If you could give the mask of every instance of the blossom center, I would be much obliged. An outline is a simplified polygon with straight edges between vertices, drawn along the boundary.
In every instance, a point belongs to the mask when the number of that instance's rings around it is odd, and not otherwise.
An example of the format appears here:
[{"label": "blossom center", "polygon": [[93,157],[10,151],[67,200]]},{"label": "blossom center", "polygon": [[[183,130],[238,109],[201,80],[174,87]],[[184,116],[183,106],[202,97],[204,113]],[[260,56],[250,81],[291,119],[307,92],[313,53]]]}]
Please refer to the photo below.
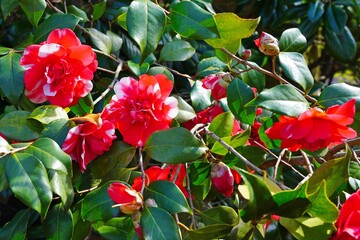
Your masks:
[{"label": "blossom center", "polygon": [[45,75],[47,79],[47,83],[52,83],[56,84],[58,81],[59,80],[66,78],[65,77],[70,75],[72,71],[71,65],[69,65],[67,61],[63,59],[59,59],[61,60],[50,64],[46,67],[46,70]]}]

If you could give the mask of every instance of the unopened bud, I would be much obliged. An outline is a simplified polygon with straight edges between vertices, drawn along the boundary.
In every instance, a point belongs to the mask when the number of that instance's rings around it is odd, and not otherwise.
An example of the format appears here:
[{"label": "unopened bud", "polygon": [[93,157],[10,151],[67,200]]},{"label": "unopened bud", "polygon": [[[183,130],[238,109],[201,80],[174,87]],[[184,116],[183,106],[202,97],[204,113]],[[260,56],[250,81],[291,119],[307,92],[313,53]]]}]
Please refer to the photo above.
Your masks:
[{"label": "unopened bud", "polygon": [[232,78],[231,74],[227,72],[228,73],[222,72],[220,72],[215,75],[218,77],[219,77],[219,85],[222,87],[227,88],[229,84],[232,80]]},{"label": "unopened bud", "polygon": [[270,56],[274,56],[278,55],[280,51],[279,46],[278,40],[276,38],[269,34],[263,31],[259,38],[254,41],[256,45],[257,46],[258,46],[260,51],[266,55]]},{"label": "unopened bud", "polygon": [[217,163],[212,164],[211,169],[211,180],[214,187],[218,192],[223,194],[228,197],[229,196],[233,193],[234,187],[234,178],[232,173],[229,167],[225,164],[221,162]]},{"label": "unopened bud", "polygon": [[244,50],[241,54],[241,58],[245,60],[248,60],[251,56],[252,53],[250,49],[248,49]]}]

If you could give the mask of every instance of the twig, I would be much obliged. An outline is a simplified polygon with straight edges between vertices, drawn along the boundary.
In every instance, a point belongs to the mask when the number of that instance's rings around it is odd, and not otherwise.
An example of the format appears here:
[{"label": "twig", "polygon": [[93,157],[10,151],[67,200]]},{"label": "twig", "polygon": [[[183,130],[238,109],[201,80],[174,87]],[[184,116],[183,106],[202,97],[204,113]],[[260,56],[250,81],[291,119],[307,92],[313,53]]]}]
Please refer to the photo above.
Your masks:
[{"label": "twig", "polygon": [[275,165],[274,170],[273,178],[276,179],[276,177],[279,165],[282,159],[282,158],[286,152],[287,150],[288,149],[283,149],[280,153],[278,157]]},{"label": "twig", "polygon": [[194,210],[195,209],[192,198],[190,183],[190,179],[188,171],[188,163],[185,163],[186,175],[186,187],[188,194],[188,199],[190,207],[192,211],[191,217],[192,223],[192,224],[195,230],[197,228],[197,224],[195,219]]},{"label": "twig", "polygon": [[142,148],[140,145],[139,150],[139,164],[141,172],[142,186],[140,192],[142,196],[143,194],[145,188],[146,182],[146,175],[144,169],[143,159],[142,152]]},{"label": "twig", "polygon": [[301,153],[305,161],[306,165],[306,167],[309,173],[312,174],[313,174],[314,171],[313,170],[310,162],[308,157],[304,151],[300,150]]},{"label": "twig", "polygon": [[[324,159],[328,160],[333,158],[335,154],[341,150],[345,149],[345,143],[337,145],[330,149],[324,157]],[[350,147],[358,145],[360,145],[360,137],[356,137],[358,138],[351,139],[347,141],[346,140],[346,144]]]},{"label": "twig", "polygon": [[98,67],[97,66],[97,70],[98,70],[112,74],[115,74],[115,72],[107,69],[106,68]]},{"label": "twig", "polygon": [[313,103],[315,103],[317,100],[308,95],[304,92],[298,88],[289,83],[289,82],[275,73],[264,69],[248,62],[248,61],[242,59],[233,54],[226,49],[225,48],[221,48],[222,51],[240,63],[245,65],[253,69],[263,73],[279,81],[280,83],[287,84],[291,85],[308,100]]},{"label": "twig", "polygon": [[176,70],[173,69],[162,65],[158,63],[155,63],[153,64],[159,66],[164,67],[170,71],[171,72],[177,75],[187,78],[192,78],[190,75],[181,73]]}]

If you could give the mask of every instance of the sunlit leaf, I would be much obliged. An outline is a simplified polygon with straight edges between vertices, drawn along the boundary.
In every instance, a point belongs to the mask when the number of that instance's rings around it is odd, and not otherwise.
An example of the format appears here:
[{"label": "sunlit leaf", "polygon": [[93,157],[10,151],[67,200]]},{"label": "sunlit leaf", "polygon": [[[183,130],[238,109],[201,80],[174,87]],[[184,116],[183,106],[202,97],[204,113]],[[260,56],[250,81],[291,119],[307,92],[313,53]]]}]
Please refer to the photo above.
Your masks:
[{"label": "sunlit leaf", "polygon": [[185,61],[192,57],[195,53],[195,49],[193,48],[189,42],[182,40],[174,40],[176,41],[169,42],[165,44],[160,53],[160,57],[159,61]]},{"label": "sunlit leaf", "polygon": [[281,51],[290,52],[298,52],[305,48],[307,41],[304,35],[302,35],[302,34],[298,28],[291,28],[286,30],[282,33],[282,34],[279,40],[279,46],[281,50]]},{"label": "sunlit leaf", "polygon": [[40,106],[35,109],[30,115],[31,116],[27,117],[38,121],[42,123],[43,124],[47,124],[51,122],[52,121],[59,119],[68,119],[68,116],[65,110],[62,108],[58,106],[54,105],[43,105],[45,106]]},{"label": "sunlit leaf", "polygon": [[33,26],[36,27],[38,26],[38,23],[43,14],[45,10],[47,5],[45,0],[18,0],[20,6],[25,13],[28,19]]}]

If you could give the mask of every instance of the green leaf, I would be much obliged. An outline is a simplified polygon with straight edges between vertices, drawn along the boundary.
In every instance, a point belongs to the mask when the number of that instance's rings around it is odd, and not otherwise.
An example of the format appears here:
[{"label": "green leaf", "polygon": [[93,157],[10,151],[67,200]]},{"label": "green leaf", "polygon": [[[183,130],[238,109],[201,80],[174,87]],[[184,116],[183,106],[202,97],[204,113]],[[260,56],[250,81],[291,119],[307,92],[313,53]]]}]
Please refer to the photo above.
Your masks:
[{"label": "green leaf", "polygon": [[327,240],[335,229],[333,224],[324,222],[318,218],[313,218],[303,217],[294,219],[290,218],[280,217],[280,224],[286,228],[289,232],[299,240]]},{"label": "green leaf", "polygon": [[24,78],[23,76],[24,70],[22,66],[20,66],[20,60],[21,56],[18,54],[10,51],[10,53],[0,58],[0,70],[2,74],[0,74],[0,86],[1,92],[12,104],[17,105],[20,97],[24,89]]},{"label": "green leaf", "polygon": [[61,150],[57,143],[52,140],[48,138],[40,138],[28,147],[24,152],[31,154],[43,163],[48,172],[50,182],[51,190],[59,196],[60,196],[65,208],[69,208],[71,205],[74,197],[72,181],[72,161],[70,157]]},{"label": "green leaf", "polygon": [[[239,68],[247,71],[241,71],[241,75],[240,73],[241,79],[242,81],[251,87],[255,87],[259,93],[260,92],[265,88],[265,74],[260,72],[253,69],[247,68]],[[259,66],[254,62],[252,62],[248,61],[254,66]]]},{"label": "green leaf", "polygon": [[[229,112],[224,112],[215,117],[211,122],[210,127],[209,125],[209,130],[214,133],[219,137],[221,138],[223,137],[230,136],[232,132],[234,123],[234,119],[233,115]],[[208,141],[208,142],[213,143],[215,142],[215,140],[209,136],[207,137]]]},{"label": "green leaf", "polygon": [[276,211],[274,211],[274,214],[284,217],[295,218],[303,216],[303,215],[311,206],[311,202],[308,198],[306,191],[307,187],[307,182],[294,190],[281,191],[275,194],[274,193],[273,199],[277,205]]},{"label": "green leaf", "polygon": [[260,16],[256,19],[244,19],[233,13],[217,13],[214,17],[219,34],[220,38],[207,39],[206,42],[211,46],[215,48],[227,48],[230,52],[235,53],[239,48],[241,43],[241,39],[250,37],[254,32],[260,20]]},{"label": "green leaf", "polygon": [[87,114],[92,113],[94,106],[92,96],[93,95],[89,94],[79,100],[79,102],[75,105],[70,107],[70,109],[75,115],[79,116],[83,116]]},{"label": "green leaf", "polygon": [[106,0],[102,0],[102,1],[93,5],[92,19],[95,21],[100,19],[103,15],[106,9],[106,2],[107,2]]},{"label": "green leaf", "polygon": [[43,131],[41,133],[40,137],[45,137],[49,138],[53,140],[60,146],[62,146],[66,138],[68,133],[71,128],[70,127],[69,121],[65,119],[58,119],[53,121],[52,121],[44,127]]},{"label": "green leaf", "polygon": [[335,222],[338,217],[339,213],[338,209],[334,203],[330,201],[326,193],[326,182],[327,181],[323,180],[320,185],[316,192],[312,193],[314,194],[309,195],[309,198],[312,204],[311,207],[308,212],[311,216],[316,217],[327,223],[331,223]]},{"label": "green leaf", "polygon": [[[164,74],[168,77],[167,78],[173,82],[174,82],[174,77],[172,73],[165,67],[161,66],[154,66],[156,67],[152,67],[148,70],[147,74],[151,75]],[[175,95],[174,97],[176,97]]]},{"label": "green leaf", "polygon": [[94,226],[95,230],[105,239],[113,240],[124,239],[131,239],[131,237],[134,233],[134,229],[132,219],[129,217],[117,217],[111,219],[100,226]]},{"label": "green leaf", "polygon": [[237,78],[234,78],[229,85],[227,89],[227,99],[229,108],[236,118],[242,122],[246,124],[252,125],[254,122],[256,113],[255,106],[246,107],[246,104],[253,100],[255,96],[253,90],[246,84],[241,80]]},{"label": "green leaf", "polygon": [[146,207],[141,215],[140,222],[143,234],[145,239],[167,240],[171,239],[172,240],[181,240],[179,233],[178,227],[173,217],[169,213],[164,210],[160,208],[152,207]]},{"label": "green leaf", "polygon": [[290,52],[298,52],[305,48],[306,47],[307,41],[304,35],[302,35],[302,34],[298,28],[292,28],[285,30],[282,34],[279,41],[279,46],[281,50],[281,51]]},{"label": "green leaf", "polygon": [[0,6],[2,14],[5,20],[8,16],[10,16],[11,12],[19,5],[19,2],[17,1],[1,1],[1,5]]},{"label": "green leaf", "polygon": [[200,61],[197,67],[197,76],[201,77],[205,77],[211,74],[215,74],[222,71],[226,69],[226,64],[221,61],[216,57],[208,57],[210,58],[205,58]]},{"label": "green leaf", "polygon": [[39,134],[38,130],[33,127],[27,119],[30,114],[29,112],[23,111],[14,111],[5,115],[0,121],[0,132],[1,132],[6,136],[12,139],[23,141],[28,141],[39,138]]},{"label": "green leaf", "polygon": [[351,150],[347,145],[346,150],[346,155],[343,157],[330,160],[320,166],[309,179],[308,194],[310,195],[317,191],[318,187],[321,185],[323,180],[327,181],[326,182],[326,192],[327,196],[331,196],[335,192],[339,186],[347,180],[349,176],[349,164],[351,157]]},{"label": "green leaf", "polygon": [[20,6],[25,13],[30,23],[35,27],[39,26],[38,25],[38,23],[43,14],[45,10],[47,5],[45,0],[18,0]]},{"label": "green leaf", "polygon": [[84,221],[81,216],[81,210],[79,209],[81,206],[81,202],[80,202],[74,207],[77,208],[73,210],[73,226],[74,224],[73,233],[73,240],[84,240],[92,229],[92,224],[88,221]]},{"label": "green leaf", "polygon": [[264,214],[272,212],[277,206],[273,199],[271,194],[268,188],[262,179],[243,170],[239,168],[235,167],[234,168],[241,176],[244,180],[249,194],[249,200],[244,208],[240,211],[241,218],[246,222],[251,220],[255,220],[261,218]]},{"label": "green leaf", "polygon": [[184,128],[178,127],[159,131],[153,133],[148,139],[143,150],[149,155],[149,157],[157,161],[165,163],[184,163],[193,161],[197,159],[203,155],[208,149],[201,141],[194,136],[191,132]]},{"label": "green leaf", "polygon": [[43,219],[46,215],[49,207],[52,200],[52,194],[49,181],[46,170],[43,164],[35,157],[27,153],[22,153],[18,152],[18,153],[6,156],[7,160],[5,168],[6,168],[6,176],[9,183],[11,189],[16,197],[29,207],[37,211]]},{"label": "green leaf", "polygon": [[[243,146],[239,146],[234,149],[238,152],[249,161],[255,165],[255,166],[259,166],[263,164],[267,155],[265,151],[256,146],[247,145]],[[245,163],[239,160],[235,155],[229,152],[230,153],[227,153],[223,159],[223,162],[227,164],[229,167],[234,166],[236,166],[245,169],[246,167]]]},{"label": "green leaf", "polygon": [[84,220],[91,221],[104,221],[108,220],[114,216],[119,212],[118,208],[113,208],[114,203],[110,197],[107,192],[110,182],[89,193],[85,197],[82,202],[81,215]]},{"label": "green leaf", "polygon": [[174,118],[180,123],[182,123],[192,119],[197,116],[194,110],[190,104],[189,104],[179,96],[175,96],[178,102],[178,105],[179,111],[176,117]]},{"label": "green leaf", "polygon": [[217,27],[214,18],[214,16],[210,13],[204,10],[200,7],[194,3],[190,1],[177,2],[171,9],[170,14],[171,25],[174,31],[186,38],[201,40],[218,37]]},{"label": "green leaf", "polygon": [[312,75],[303,56],[299,53],[289,52],[280,52],[279,57],[280,64],[283,70],[285,75],[291,80],[295,82],[301,86],[307,94],[310,91],[314,84],[314,80]]},{"label": "green leaf", "polygon": [[344,9],[340,6],[338,6],[334,4],[331,4],[327,5],[324,21],[326,28],[336,33],[341,33],[344,31],[344,27],[346,26],[347,15]]},{"label": "green leaf", "polygon": [[290,116],[298,116],[309,108],[308,103],[306,99],[290,85],[279,85],[272,88],[262,91],[254,101],[250,102],[251,105],[257,105],[278,114]]},{"label": "green leaf", "polygon": [[211,94],[211,90],[206,89],[202,86],[202,82],[200,81],[196,81],[192,88],[190,92],[190,96],[192,104],[193,107],[196,112],[198,112],[207,108],[211,105],[211,101],[210,98]]},{"label": "green leaf", "polygon": [[[235,136],[231,136],[223,137],[222,140],[223,141],[232,147],[235,148],[245,145],[250,135],[250,127],[249,129],[242,133]],[[228,151],[223,145],[216,141],[211,150],[212,154],[213,153],[224,156],[225,155],[229,152]]]},{"label": "green leaf", "polygon": [[71,5],[67,7],[67,9],[68,13],[72,14],[80,18],[80,21],[86,22],[89,21],[89,20],[85,11],[81,9],[74,5]]},{"label": "green leaf", "polygon": [[186,199],[179,188],[172,182],[161,180],[152,183],[147,187],[143,197],[148,200],[149,198],[154,199],[157,205],[161,208],[172,214],[177,213],[184,212],[191,213],[191,210],[188,204]]},{"label": "green leaf", "polygon": [[61,204],[56,204],[53,208],[49,210],[48,214],[44,222],[44,226],[46,239],[52,240],[65,239],[72,239],[73,233],[73,218],[72,214],[70,210],[65,211],[62,207]]},{"label": "green leaf", "polygon": [[93,44],[100,50],[105,53],[110,54],[111,53],[112,45],[111,38],[105,34],[94,28],[88,28],[89,34],[90,32],[90,37]]},{"label": "green leaf", "polygon": [[4,47],[0,46],[0,55],[4,55],[9,54],[12,49],[7,47]]},{"label": "green leaf", "polygon": [[309,18],[312,23],[313,21],[313,23],[317,21],[323,16],[324,12],[324,3],[321,1],[314,1],[309,4],[308,14],[308,18]]},{"label": "green leaf", "polygon": [[191,184],[195,185],[199,185],[203,184],[204,181],[210,177],[211,166],[208,162],[196,161],[194,163],[190,165],[189,174]]},{"label": "green leaf", "polygon": [[162,49],[160,53],[160,57],[159,61],[185,61],[192,57],[195,53],[195,49],[193,48],[189,42],[182,40],[174,40],[174,41],[166,43]]},{"label": "green leaf", "polygon": [[51,31],[57,28],[69,28],[73,29],[78,23],[80,20],[80,18],[75,16],[75,15],[70,14],[54,13],[50,15],[50,17],[43,21],[35,31],[34,34],[34,40],[33,38],[34,43],[39,43],[46,40],[47,37]]},{"label": "green leaf", "polygon": [[30,115],[28,118],[36,120],[43,124],[48,124],[52,121],[60,119],[64,119],[68,120],[68,116],[65,110],[62,108],[55,105],[43,105],[45,106],[40,106],[35,109]]},{"label": "green leaf", "polygon": [[129,61],[126,62],[131,71],[136,75],[139,76],[146,73],[148,70],[150,66],[149,63],[145,62],[144,62],[141,64],[139,64],[135,62],[129,60]]},{"label": "green leaf", "polygon": [[339,60],[343,62],[348,62],[352,61],[355,57],[356,56],[357,48],[356,40],[347,26],[345,26],[343,32],[339,33],[337,33],[325,27],[324,30],[324,35],[326,46],[327,48],[334,57]]},{"label": "green leaf", "polygon": [[[352,99],[356,99],[357,102],[360,102],[360,88],[344,83],[335,83],[337,84],[332,84],[324,88],[319,97],[317,103],[322,106],[327,108],[334,105],[340,104],[340,105]],[[360,106],[357,106],[358,110]]]},{"label": "green leaf", "polygon": [[2,192],[7,189],[9,188],[9,186],[8,181],[7,181],[5,172],[6,160],[4,157],[2,160],[1,158],[0,165],[0,192]]},{"label": "green leaf", "polygon": [[126,22],[129,35],[132,37],[139,46],[142,54],[140,63],[155,50],[162,35],[165,28],[166,22],[166,16],[162,9],[158,6],[152,2],[147,0],[136,0],[131,2],[127,13]]},{"label": "green leaf", "polygon": [[123,39],[118,35],[108,30],[106,33],[107,36],[110,37],[112,45],[111,50],[111,52],[115,53],[116,52],[120,50],[122,46],[123,42]]},{"label": "green leaf", "polygon": [[0,239],[5,240],[25,240],[26,238],[27,229],[30,216],[31,213],[31,209],[24,209],[19,211],[18,211],[11,221],[5,224],[0,230]]}]

